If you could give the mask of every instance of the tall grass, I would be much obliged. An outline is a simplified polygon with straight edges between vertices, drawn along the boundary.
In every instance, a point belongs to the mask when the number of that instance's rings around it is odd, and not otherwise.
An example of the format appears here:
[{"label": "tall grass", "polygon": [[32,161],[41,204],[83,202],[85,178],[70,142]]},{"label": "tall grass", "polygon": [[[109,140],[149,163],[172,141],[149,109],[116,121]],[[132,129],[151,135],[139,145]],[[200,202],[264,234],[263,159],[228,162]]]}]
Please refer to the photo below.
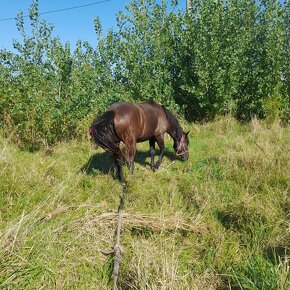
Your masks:
[{"label": "tall grass", "polygon": [[[290,241],[289,150],[290,132],[288,127],[282,127],[277,123],[270,125],[254,120],[248,125],[242,125],[230,118],[223,118],[204,125],[185,125],[191,130],[190,143],[190,161],[183,163],[173,158],[172,141],[168,138],[166,143],[168,154],[158,172],[152,172],[149,167],[148,144],[139,144],[134,176],[125,171],[129,189],[127,193],[121,241],[125,251],[120,270],[119,289],[290,289],[289,255]],[[21,151],[6,138],[0,138],[0,288],[7,289],[110,289],[112,285],[112,256],[106,254],[113,246],[121,187],[113,176],[112,163],[110,157],[100,149],[94,149],[88,140],[57,144],[51,151],[28,152]]]}]

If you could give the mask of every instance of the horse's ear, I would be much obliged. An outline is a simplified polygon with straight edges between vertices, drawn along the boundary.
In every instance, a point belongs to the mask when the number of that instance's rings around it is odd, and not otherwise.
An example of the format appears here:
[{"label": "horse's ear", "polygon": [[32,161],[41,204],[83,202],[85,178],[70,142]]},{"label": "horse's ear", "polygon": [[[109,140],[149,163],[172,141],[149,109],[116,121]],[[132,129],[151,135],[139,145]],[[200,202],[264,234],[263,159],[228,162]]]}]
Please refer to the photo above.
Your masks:
[{"label": "horse's ear", "polygon": [[185,136],[189,136],[188,135],[190,131],[189,131],[185,133]]}]

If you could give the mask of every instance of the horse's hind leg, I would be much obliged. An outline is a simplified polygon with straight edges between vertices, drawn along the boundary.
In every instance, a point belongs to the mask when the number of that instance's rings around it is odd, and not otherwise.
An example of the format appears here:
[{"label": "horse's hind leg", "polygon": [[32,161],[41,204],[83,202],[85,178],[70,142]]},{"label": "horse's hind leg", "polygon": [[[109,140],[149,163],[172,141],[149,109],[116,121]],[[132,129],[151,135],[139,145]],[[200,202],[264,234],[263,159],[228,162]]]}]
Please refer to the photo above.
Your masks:
[{"label": "horse's hind leg", "polygon": [[117,172],[116,172],[118,180],[122,183],[124,181],[123,177],[122,166],[122,159],[121,150],[120,152],[114,153],[114,161],[116,166]]},{"label": "horse's hind leg", "polygon": [[153,137],[149,139],[150,150],[151,162],[151,168],[154,168],[154,164],[155,148],[155,141],[156,141],[155,137]]},{"label": "horse's hind leg", "polygon": [[136,152],[136,143],[135,139],[131,138],[133,139],[129,138],[131,139],[127,139],[126,142],[125,147],[126,145],[125,152],[125,159],[128,167],[132,175],[134,171],[134,160]]}]

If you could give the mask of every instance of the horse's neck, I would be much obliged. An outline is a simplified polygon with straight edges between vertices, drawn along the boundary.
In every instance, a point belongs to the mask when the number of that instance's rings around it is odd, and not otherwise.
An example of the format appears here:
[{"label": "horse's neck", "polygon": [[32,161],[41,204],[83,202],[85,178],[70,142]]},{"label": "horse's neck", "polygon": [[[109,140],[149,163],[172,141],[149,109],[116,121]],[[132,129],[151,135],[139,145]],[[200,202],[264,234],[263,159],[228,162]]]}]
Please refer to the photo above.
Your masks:
[{"label": "horse's neck", "polygon": [[182,130],[178,121],[176,117],[168,110],[164,107],[163,108],[163,109],[165,112],[168,124],[167,129],[167,133],[175,140],[180,141],[182,133]]},{"label": "horse's neck", "polygon": [[178,133],[178,129],[180,128],[176,128],[178,127],[170,124],[169,125],[167,132],[172,138],[173,140],[178,141],[179,141],[180,138],[177,133]]}]

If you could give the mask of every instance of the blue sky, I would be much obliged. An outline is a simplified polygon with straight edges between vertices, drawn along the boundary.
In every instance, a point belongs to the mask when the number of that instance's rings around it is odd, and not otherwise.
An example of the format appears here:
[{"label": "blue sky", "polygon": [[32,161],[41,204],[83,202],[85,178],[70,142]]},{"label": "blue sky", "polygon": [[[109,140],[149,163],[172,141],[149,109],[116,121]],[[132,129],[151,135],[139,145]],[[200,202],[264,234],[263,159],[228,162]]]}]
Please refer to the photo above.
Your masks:
[{"label": "blue sky", "polygon": [[[72,48],[77,40],[88,40],[92,45],[96,45],[97,41],[94,29],[93,20],[96,16],[100,17],[104,33],[110,28],[116,28],[116,15],[119,10],[125,10],[125,5],[131,1],[129,0],[110,0],[110,1],[91,6],[65,11],[42,15],[41,17],[50,23],[54,23],[54,36],[59,36],[63,42],[70,41]],[[8,21],[0,21],[0,49],[5,48],[9,50],[13,50],[13,39],[19,39],[20,36],[16,28],[15,20],[10,20]],[[24,15],[28,14],[28,10],[33,0],[10,0],[8,1],[1,1],[0,19],[15,17],[18,11],[23,10]],[[39,0],[39,12],[43,12],[71,7],[75,6],[84,5],[91,3],[98,2],[98,0]],[[186,0],[180,0],[179,8],[185,9]],[[28,23],[28,19],[25,17],[26,23]]]}]

